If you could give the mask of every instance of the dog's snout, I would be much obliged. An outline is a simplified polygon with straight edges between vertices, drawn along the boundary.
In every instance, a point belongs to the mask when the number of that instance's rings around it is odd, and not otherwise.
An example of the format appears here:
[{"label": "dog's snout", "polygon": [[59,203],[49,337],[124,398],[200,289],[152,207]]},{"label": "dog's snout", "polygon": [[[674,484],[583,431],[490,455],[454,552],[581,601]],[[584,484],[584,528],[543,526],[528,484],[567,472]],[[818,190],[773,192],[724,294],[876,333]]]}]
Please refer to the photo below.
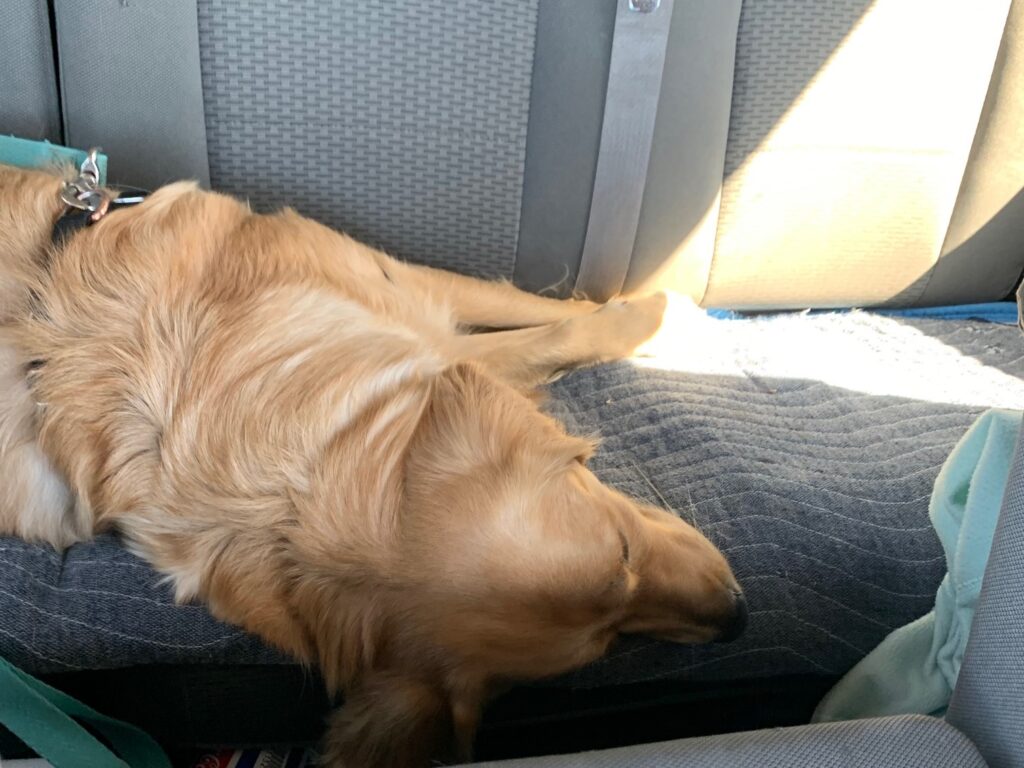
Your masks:
[{"label": "dog's snout", "polygon": [[736,590],[734,593],[733,610],[730,616],[723,624],[720,632],[715,642],[730,642],[738,638],[742,634],[746,627],[748,620],[748,609],[746,599],[742,592]]}]

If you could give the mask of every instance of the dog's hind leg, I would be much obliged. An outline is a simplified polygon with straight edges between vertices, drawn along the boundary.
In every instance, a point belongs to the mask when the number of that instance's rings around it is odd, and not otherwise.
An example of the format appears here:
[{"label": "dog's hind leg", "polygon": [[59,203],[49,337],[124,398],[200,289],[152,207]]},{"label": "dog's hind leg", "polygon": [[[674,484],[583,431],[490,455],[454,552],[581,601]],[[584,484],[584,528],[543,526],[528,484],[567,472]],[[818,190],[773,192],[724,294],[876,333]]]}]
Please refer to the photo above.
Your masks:
[{"label": "dog's hind leg", "polygon": [[38,406],[27,383],[25,372],[12,345],[0,337],[0,534],[16,535],[31,541],[48,543],[59,549],[90,536],[89,526],[76,515],[72,495],[64,481],[41,449],[36,438],[35,413]]},{"label": "dog's hind leg", "polygon": [[457,359],[476,361],[512,385],[521,388],[532,388],[548,381],[563,370],[627,357],[659,329],[666,306],[665,294],[656,294],[633,301],[614,301],[587,315],[537,327],[455,337]]},{"label": "dog's hind leg", "polygon": [[452,309],[458,322],[465,326],[500,329],[523,328],[545,325],[593,313],[600,305],[589,301],[572,299],[564,300],[543,297],[517,289],[511,283],[473,278],[442,270],[394,261],[389,267],[394,273],[394,279],[401,283],[405,282],[419,290],[444,300]]}]

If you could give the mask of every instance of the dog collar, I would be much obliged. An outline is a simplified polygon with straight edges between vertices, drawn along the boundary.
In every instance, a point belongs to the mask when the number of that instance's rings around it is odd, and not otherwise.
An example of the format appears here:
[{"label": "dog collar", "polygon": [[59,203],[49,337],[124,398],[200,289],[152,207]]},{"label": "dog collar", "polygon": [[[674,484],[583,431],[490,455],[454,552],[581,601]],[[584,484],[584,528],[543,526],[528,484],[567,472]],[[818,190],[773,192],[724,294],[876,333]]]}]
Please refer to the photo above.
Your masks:
[{"label": "dog collar", "polygon": [[55,242],[68,238],[84,227],[95,224],[117,209],[136,205],[146,198],[148,192],[138,189],[124,189],[115,194],[99,185],[100,173],[97,159],[98,149],[91,149],[80,166],[78,174],[75,178],[63,184],[60,195],[64,209],[54,225],[52,238]]}]

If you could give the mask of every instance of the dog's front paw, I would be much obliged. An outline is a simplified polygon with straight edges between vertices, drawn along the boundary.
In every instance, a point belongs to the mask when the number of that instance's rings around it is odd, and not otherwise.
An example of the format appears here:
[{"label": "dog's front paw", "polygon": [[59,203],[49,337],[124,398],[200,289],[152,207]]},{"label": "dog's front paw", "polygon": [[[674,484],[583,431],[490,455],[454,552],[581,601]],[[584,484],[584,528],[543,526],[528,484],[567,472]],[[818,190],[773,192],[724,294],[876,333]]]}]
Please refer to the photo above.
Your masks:
[{"label": "dog's front paw", "polygon": [[659,329],[634,350],[634,355],[644,357],[658,357],[666,354],[678,355],[681,349],[691,349],[708,334],[710,319],[705,311],[696,305],[691,297],[669,291],[666,306]]},{"label": "dog's front paw", "polygon": [[641,298],[614,300],[604,305],[594,316],[600,318],[599,341],[607,350],[610,356],[616,358],[629,356],[641,345],[655,335],[662,323],[669,300],[664,292],[659,292]]}]

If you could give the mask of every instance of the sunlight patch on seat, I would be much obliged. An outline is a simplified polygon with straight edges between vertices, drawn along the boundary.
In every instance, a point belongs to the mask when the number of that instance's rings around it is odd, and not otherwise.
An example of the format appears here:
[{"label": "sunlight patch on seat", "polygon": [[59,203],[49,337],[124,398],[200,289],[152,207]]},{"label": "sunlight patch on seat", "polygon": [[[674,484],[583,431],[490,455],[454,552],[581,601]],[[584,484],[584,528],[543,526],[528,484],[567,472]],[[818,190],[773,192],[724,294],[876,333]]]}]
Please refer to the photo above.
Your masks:
[{"label": "sunlight patch on seat", "polygon": [[[956,333],[935,339],[905,320],[858,311],[822,314],[797,313],[736,320],[712,319],[687,300],[674,298],[661,330],[631,361],[639,367],[704,376],[724,376],[753,379],[769,393],[787,381],[812,381],[867,394],[960,405],[1024,409],[1024,380],[985,363],[984,354],[1000,355],[1004,361],[1008,339],[1024,353],[1024,342],[1018,331],[974,322],[957,323]],[[966,355],[949,342],[961,336],[972,341],[971,348],[986,350],[980,354]],[[991,336],[979,346],[976,341],[978,333]],[[1018,359],[1014,365],[1024,373],[1024,360]]]}]

